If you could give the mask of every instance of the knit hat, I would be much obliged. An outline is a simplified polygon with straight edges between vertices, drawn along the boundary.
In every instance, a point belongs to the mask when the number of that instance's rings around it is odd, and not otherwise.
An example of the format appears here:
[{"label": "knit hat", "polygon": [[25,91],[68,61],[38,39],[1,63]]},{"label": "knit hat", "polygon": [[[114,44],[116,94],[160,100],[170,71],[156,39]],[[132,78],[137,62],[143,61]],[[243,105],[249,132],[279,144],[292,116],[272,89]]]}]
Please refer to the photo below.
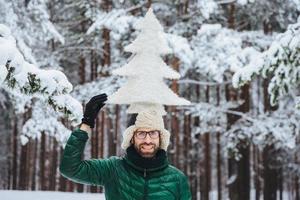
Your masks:
[{"label": "knit hat", "polygon": [[132,138],[135,131],[139,128],[150,128],[155,130],[159,130],[161,133],[161,137],[160,135],[161,141],[160,148],[165,150],[166,151],[169,144],[170,137],[170,133],[164,127],[164,122],[162,116],[157,111],[151,110],[146,110],[139,113],[138,114],[136,118],[135,124],[128,127],[123,134],[123,141],[121,145],[121,146],[125,151],[130,145],[130,141]]}]

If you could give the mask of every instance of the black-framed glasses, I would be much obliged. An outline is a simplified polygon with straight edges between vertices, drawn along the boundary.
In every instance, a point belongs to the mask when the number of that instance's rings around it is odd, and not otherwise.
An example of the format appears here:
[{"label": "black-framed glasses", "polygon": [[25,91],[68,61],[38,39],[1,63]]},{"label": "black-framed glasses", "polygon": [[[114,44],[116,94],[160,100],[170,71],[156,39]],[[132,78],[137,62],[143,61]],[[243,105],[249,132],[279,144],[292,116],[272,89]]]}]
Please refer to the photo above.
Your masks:
[{"label": "black-framed glasses", "polygon": [[152,139],[157,139],[159,137],[160,133],[160,131],[156,130],[152,130],[154,131],[136,131],[135,134],[138,139],[145,139],[147,135],[148,133],[150,137]]}]

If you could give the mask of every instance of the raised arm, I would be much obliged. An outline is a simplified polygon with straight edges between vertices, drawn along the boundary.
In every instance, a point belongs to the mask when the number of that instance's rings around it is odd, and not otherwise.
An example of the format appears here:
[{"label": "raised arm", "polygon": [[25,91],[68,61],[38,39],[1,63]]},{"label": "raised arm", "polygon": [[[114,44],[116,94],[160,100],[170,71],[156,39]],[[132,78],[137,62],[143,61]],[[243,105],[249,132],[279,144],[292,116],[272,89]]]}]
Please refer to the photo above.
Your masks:
[{"label": "raised arm", "polygon": [[69,178],[75,182],[87,184],[98,185],[104,185],[107,180],[112,176],[111,170],[113,165],[113,159],[98,159],[82,160],[83,155],[85,146],[91,132],[91,128],[94,128],[96,118],[100,110],[105,104],[104,102],[108,99],[106,94],[101,94],[93,97],[90,100],[86,105],[83,118],[82,119],[82,123],[80,127],[73,131],[67,142],[61,159],[60,168],[60,173],[65,177]]},{"label": "raised arm", "polygon": [[72,133],[68,140],[66,145],[61,159],[60,168],[60,173],[65,177],[75,182],[84,184],[95,185],[105,185],[110,179],[113,175],[113,171],[116,159],[113,157],[106,159],[95,159],[83,160],[81,159],[83,155],[85,146],[88,139],[88,134],[84,131],[79,129],[75,129]]}]

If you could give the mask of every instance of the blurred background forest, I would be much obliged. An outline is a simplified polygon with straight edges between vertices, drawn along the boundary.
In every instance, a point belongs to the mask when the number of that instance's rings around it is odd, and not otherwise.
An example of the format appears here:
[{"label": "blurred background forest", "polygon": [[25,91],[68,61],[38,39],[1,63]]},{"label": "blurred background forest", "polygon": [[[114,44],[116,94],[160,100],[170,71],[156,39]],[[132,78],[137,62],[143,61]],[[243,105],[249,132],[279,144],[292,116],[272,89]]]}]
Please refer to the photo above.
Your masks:
[{"label": "blurred background forest", "polygon": [[[296,0],[96,0],[0,0],[0,23],[10,28],[10,33],[0,27],[0,38],[13,37],[16,41],[16,47],[25,60],[42,70],[58,70],[63,72],[72,85],[69,94],[83,106],[91,97],[101,93],[113,94],[127,78],[111,76],[111,71],[124,65],[130,58],[130,53],[124,51],[124,47],[134,40],[138,33],[135,29],[135,22],[144,15],[150,6],[163,26],[172,54],[164,56],[164,61],[182,75],[179,81],[165,80],[173,91],[192,102],[192,106],[180,107],[170,106],[166,108],[168,113],[165,117],[166,126],[172,135],[168,154],[170,162],[184,172],[188,177],[194,199],[211,200],[261,200],[300,200],[299,178],[300,174],[299,134],[300,130],[300,69],[299,65],[300,33],[300,24],[297,20],[300,9],[300,1]],[[4,60],[9,73],[4,84],[0,85],[0,179],[0,189],[11,190],[40,190],[86,192],[103,192],[102,188],[73,183],[60,175],[58,169],[60,159],[66,139],[78,124],[64,114],[73,112],[79,121],[81,112],[67,98],[61,101],[69,112],[58,112],[55,100],[47,90],[40,90],[42,84],[47,85],[47,72],[36,82],[38,76],[28,75],[28,87],[16,88],[23,79],[13,73],[9,60]],[[97,122],[87,146],[84,159],[100,158],[125,154],[121,149],[122,134],[127,124],[126,106],[114,105],[106,105],[97,118]],[[62,93],[68,90],[63,88]]]}]

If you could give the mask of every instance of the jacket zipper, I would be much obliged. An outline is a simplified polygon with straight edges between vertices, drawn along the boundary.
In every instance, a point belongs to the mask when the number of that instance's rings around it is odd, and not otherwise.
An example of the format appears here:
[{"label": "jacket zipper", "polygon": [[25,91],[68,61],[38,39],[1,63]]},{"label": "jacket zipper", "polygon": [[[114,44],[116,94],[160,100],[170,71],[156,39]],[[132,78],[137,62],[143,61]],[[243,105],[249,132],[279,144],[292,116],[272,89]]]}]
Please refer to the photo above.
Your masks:
[{"label": "jacket zipper", "polygon": [[143,200],[146,200],[147,199],[148,187],[148,178],[146,173],[146,169],[144,169],[144,176],[145,180],[144,189],[144,195]]}]

